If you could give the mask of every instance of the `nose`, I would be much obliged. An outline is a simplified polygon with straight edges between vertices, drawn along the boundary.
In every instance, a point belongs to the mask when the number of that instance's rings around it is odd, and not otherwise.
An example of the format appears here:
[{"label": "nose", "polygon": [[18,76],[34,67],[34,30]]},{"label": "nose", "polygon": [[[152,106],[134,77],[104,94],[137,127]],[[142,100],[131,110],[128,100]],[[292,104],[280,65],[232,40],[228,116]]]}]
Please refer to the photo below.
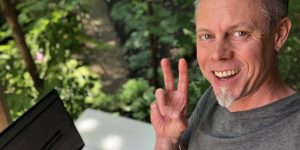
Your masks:
[{"label": "nose", "polygon": [[223,61],[228,60],[232,58],[234,54],[231,44],[229,43],[230,42],[225,40],[227,39],[218,39],[220,40],[216,40],[215,47],[213,51],[212,58],[215,61]]}]

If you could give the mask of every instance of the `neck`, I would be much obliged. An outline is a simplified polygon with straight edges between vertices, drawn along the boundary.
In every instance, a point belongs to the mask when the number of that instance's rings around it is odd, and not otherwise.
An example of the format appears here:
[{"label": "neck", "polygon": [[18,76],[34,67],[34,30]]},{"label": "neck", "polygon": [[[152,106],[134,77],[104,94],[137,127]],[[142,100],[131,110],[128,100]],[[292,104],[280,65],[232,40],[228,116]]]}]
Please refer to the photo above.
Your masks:
[{"label": "neck", "polygon": [[251,94],[240,99],[235,100],[232,104],[232,105],[227,108],[231,112],[245,111],[261,107],[275,102],[282,99],[295,93],[295,91],[284,83],[280,78],[279,73],[276,73],[276,75],[268,78],[265,81],[256,91]]}]

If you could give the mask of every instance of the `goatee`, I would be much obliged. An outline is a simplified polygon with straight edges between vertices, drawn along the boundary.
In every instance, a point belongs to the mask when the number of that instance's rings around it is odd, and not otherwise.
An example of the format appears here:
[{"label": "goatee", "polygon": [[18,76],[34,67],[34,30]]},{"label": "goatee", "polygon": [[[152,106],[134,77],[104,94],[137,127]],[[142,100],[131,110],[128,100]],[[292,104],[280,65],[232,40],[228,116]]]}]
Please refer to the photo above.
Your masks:
[{"label": "goatee", "polygon": [[216,97],[217,101],[218,102],[220,106],[227,108],[232,104],[234,100],[230,95],[229,89],[226,87],[221,87],[220,90],[220,92],[216,93]]}]

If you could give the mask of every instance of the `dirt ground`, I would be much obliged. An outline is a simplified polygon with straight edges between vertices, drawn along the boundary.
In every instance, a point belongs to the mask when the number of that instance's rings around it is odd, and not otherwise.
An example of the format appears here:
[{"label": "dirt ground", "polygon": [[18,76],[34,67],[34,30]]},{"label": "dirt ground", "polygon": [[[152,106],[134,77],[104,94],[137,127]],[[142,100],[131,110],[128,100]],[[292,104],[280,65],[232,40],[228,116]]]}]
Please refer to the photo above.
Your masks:
[{"label": "dirt ground", "polygon": [[83,21],[83,27],[84,31],[88,37],[93,39],[94,41],[108,45],[103,47],[95,46],[95,44],[86,44],[84,50],[84,55],[81,56],[84,61],[90,65],[93,71],[99,74],[101,78],[103,86],[102,91],[109,93],[115,93],[126,80],[126,77],[128,73],[128,65],[124,57],[124,51],[120,45],[120,41],[113,26],[108,13],[108,8],[105,0],[84,0],[85,6],[88,10],[88,13]]}]

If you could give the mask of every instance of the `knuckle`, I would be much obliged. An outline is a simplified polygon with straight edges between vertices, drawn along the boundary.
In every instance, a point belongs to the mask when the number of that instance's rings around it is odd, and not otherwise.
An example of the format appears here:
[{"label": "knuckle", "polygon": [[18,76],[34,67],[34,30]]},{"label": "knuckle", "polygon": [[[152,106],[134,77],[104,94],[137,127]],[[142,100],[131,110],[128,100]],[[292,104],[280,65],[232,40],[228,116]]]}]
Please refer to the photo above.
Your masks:
[{"label": "knuckle", "polygon": [[150,108],[153,109],[156,107],[156,101],[155,101],[150,104]]},{"label": "knuckle", "polygon": [[155,95],[158,94],[165,92],[164,91],[162,88],[158,88],[157,90],[156,88]]}]

